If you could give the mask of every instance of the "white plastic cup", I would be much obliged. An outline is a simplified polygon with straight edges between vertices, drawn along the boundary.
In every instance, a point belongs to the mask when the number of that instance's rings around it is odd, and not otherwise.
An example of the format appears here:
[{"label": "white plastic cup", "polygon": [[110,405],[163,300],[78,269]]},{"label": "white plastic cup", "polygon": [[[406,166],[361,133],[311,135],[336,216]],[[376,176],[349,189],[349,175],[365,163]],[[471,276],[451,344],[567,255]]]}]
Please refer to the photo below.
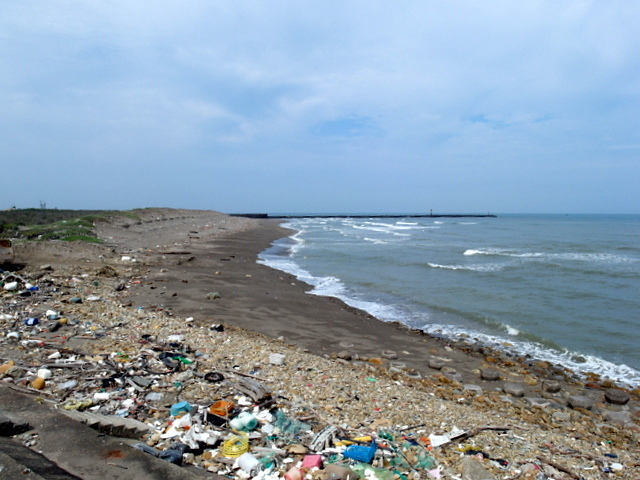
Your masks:
[{"label": "white plastic cup", "polygon": [[284,354],[277,353],[273,353],[269,355],[269,360],[270,364],[275,365],[282,365],[284,364],[285,356]]},{"label": "white plastic cup", "polygon": [[37,371],[37,377],[39,377],[46,380],[51,378],[52,377],[52,373],[51,370],[43,368]]}]

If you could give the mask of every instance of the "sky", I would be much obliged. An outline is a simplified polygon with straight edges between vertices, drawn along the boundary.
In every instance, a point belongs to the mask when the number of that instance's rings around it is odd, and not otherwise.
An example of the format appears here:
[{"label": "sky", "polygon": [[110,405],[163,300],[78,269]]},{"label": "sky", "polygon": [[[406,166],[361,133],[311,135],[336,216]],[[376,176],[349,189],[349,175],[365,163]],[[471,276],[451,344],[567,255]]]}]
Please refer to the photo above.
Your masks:
[{"label": "sky", "polygon": [[429,213],[640,213],[640,1],[504,0],[339,1],[109,0],[3,0],[0,9],[0,208],[31,208],[110,209],[165,207],[214,210],[230,213]]}]

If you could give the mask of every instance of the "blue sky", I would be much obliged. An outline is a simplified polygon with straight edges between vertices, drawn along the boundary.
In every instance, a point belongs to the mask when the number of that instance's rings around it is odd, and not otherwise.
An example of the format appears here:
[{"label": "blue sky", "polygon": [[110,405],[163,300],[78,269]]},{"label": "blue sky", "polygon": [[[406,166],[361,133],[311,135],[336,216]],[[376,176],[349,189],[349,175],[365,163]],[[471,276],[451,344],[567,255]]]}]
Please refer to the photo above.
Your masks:
[{"label": "blue sky", "polygon": [[5,0],[0,5],[0,207],[38,208],[41,200],[56,208],[123,209],[154,206],[219,210],[225,212],[411,212],[640,213],[640,1],[391,1],[135,1]]}]

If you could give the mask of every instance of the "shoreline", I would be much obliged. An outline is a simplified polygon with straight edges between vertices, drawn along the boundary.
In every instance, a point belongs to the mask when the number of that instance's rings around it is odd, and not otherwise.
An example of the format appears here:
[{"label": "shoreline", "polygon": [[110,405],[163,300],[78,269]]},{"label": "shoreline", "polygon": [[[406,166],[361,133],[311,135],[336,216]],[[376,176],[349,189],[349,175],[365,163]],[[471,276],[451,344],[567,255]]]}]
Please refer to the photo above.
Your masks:
[{"label": "shoreline", "polygon": [[[37,305],[23,311],[63,310],[72,323],[55,334],[41,330],[49,349],[12,350],[14,343],[3,341],[3,358],[11,355],[27,370],[44,362],[56,343],[68,352],[81,351],[94,355],[124,352],[135,362],[139,351],[150,349],[142,333],[163,339],[180,336],[201,356],[199,361],[174,377],[176,382],[192,370],[196,390],[184,392],[168,380],[165,386],[178,397],[206,407],[218,397],[212,384],[198,386],[198,379],[209,369],[246,374],[257,373],[286,405],[307,405],[322,422],[318,425],[347,425],[354,433],[377,432],[379,428],[414,425],[421,434],[444,433],[455,426],[469,429],[506,423],[516,436],[483,435],[478,441],[493,456],[510,460],[510,479],[521,463],[533,462],[547,468],[540,455],[579,470],[583,478],[601,478],[602,455],[613,451],[626,468],[617,478],[636,478],[640,465],[636,461],[640,436],[640,391],[623,389],[596,378],[580,382],[558,365],[510,356],[487,347],[471,346],[382,321],[335,298],[307,294],[312,287],[290,275],[256,262],[259,253],[290,232],[274,220],[237,219],[213,212],[159,209],[147,212],[141,221],[100,225],[100,234],[106,245],[39,243],[18,246],[17,253],[25,262],[24,276],[51,285]],[[438,462],[446,469],[455,469],[461,454],[452,448],[432,451]],[[618,405],[606,399],[609,391],[621,391],[630,398]],[[269,353],[284,353],[287,360],[283,366],[269,365]],[[569,458],[560,453],[566,449],[598,457]],[[0,292],[3,298],[27,302],[14,294]],[[77,294],[88,300],[77,305],[69,300]],[[45,398],[56,398],[56,390],[43,391]],[[225,325],[225,333],[218,334],[215,325]],[[87,298],[100,294],[101,301],[91,302]],[[34,328],[20,327],[33,336]],[[97,386],[85,386],[84,391],[92,392]],[[83,329],[89,318],[94,327]]]},{"label": "shoreline", "polygon": [[[284,340],[317,355],[336,355],[347,352],[360,358],[378,358],[385,352],[395,352],[394,364],[428,377],[439,372],[429,366],[430,359],[447,358],[449,378],[462,384],[477,384],[484,388],[497,388],[496,383],[482,379],[480,370],[501,365],[508,370],[518,367],[518,375],[511,371],[509,376],[527,380],[521,384],[528,395],[545,394],[541,386],[545,379],[566,383],[567,393],[576,394],[583,390],[585,384],[593,384],[602,380],[606,386],[613,383],[596,375],[577,373],[563,366],[528,356],[519,356],[507,350],[475,343],[470,344],[463,339],[440,337],[406,326],[399,322],[385,322],[362,310],[350,306],[338,298],[313,295],[307,293],[314,288],[290,274],[257,262],[258,255],[278,240],[285,238],[294,231],[281,226],[281,221],[274,219],[253,219],[256,227],[238,234],[213,238],[207,246],[191,242],[189,265],[165,266],[148,275],[149,290],[139,289],[135,292],[137,306],[158,304],[180,315],[206,317],[217,323],[226,323]],[[221,298],[214,303],[201,302],[197,294],[206,295],[206,290],[217,291]],[[198,289],[186,287],[194,281],[201,285]],[[535,385],[529,385],[532,381],[528,374],[540,379]],[[623,388],[634,389],[636,385],[624,385]]]}]

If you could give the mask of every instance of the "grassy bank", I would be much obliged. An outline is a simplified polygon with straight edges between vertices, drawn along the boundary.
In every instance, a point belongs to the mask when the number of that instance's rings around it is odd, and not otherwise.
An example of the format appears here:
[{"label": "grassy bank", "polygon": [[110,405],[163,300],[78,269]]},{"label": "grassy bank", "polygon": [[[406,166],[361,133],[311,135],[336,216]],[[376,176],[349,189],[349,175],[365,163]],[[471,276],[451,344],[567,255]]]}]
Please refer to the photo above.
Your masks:
[{"label": "grassy bank", "polygon": [[96,222],[107,221],[108,217],[121,216],[137,218],[135,211],[87,210],[30,209],[13,209],[0,212],[0,237],[9,238],[21,238],[31,240],[57,240],[72,241],[77,240],[98,243],[102,241],[96,236],[94,226]]}]

